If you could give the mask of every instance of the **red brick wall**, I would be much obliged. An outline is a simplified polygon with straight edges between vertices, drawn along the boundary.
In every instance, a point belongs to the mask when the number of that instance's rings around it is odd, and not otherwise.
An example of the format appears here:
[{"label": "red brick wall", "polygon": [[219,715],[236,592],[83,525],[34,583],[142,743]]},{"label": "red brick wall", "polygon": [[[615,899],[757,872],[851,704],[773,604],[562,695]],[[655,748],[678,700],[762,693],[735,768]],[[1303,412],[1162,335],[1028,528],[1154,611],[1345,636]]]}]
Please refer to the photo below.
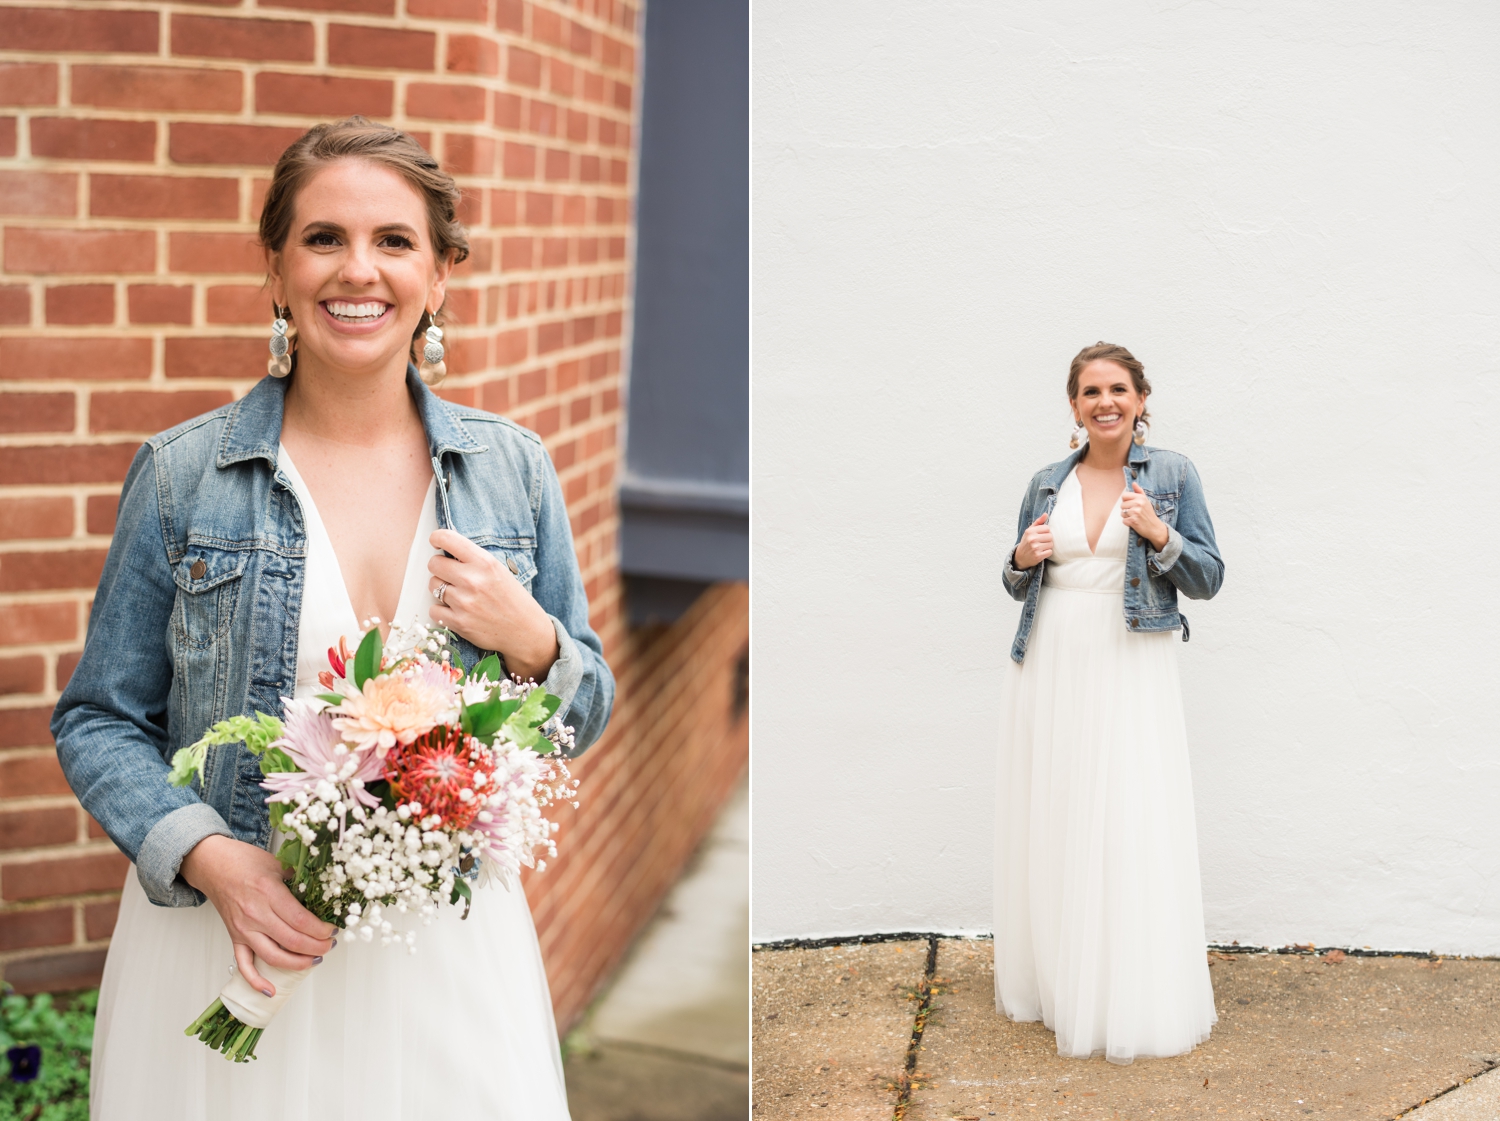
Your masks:
[{"label": "red brick wall", "polygon": [[563,1024],[574,1018],[681,865],[745,758],[743,728],[732,707],[733,664],[745,642],[745,590],[718,588],[671,632],[632,636],[621,619],[615,508],[640,10],[617,0],[321,0],[87,3],[0,3],[0,969],[19,988],[67,987],[97,976],[126,863],[69,796],[46,731],[51,707],[77,659],[124,472],[142,437],[244,394],[264,370],[270,309],[253,232],[271,163],[287,143],[313,122],[358,111],[411,130],[461,182],[473,253],[452,284],[448,398],[507,414],[543,435],[562,477],[594,618],[622,684],[614,727],[580,766],[585,806],[566,827],[563,859],[530,886]]}]

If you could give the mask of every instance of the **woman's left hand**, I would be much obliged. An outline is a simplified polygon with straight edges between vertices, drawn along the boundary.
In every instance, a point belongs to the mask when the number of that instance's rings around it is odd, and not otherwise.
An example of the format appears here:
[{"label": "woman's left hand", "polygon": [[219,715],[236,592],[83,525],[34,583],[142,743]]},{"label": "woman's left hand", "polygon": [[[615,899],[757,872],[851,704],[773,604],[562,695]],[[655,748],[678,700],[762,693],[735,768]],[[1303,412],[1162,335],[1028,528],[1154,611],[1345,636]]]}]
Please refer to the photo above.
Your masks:
[{"label": "woman's left hand", "polygon": [[493,650],[503,655],[507,671],[523,680],[543,681],[559,653],[556,631],[549,616],[507,568],[503,562],[453,530],[439,529],[429,539],[431,546],[452,555],[435,554],[427,563],[430,572],[429,591],[435,593],[441,584],[447,584],[441,603],[434,603],[429,612],[433,622],[446,627],[483,650]]},{"label": "woman's left hand", "polygon": [[1132,483],[1131,489],[1122,496],[1122,519],[1126,525],[1147,541],[1158,551],[1164,548],[1170,539],[1170,529],[1157,516],[1153,504],[1138,483]]}]

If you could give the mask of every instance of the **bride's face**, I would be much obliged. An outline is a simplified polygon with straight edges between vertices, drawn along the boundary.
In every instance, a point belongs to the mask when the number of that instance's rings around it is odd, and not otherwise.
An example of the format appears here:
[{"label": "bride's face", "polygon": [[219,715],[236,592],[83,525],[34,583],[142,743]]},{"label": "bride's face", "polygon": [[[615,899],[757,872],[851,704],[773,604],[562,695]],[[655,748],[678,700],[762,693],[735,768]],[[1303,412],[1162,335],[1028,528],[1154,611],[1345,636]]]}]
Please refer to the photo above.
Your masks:
[{"label": "bride's face", "polygon": [[421,315],[440,307],[452,262],[436,257],[423,198],[395,170],[363,160],[346,158],[318,170],[298,192],[287,240],[281,250],[268,256],[273,300],[290,308],[298,337],[299,367],[310,357],[317,363],[348,371],[373,371],[404,362]]},{"label": "bride's face", "polygon": [[1076,417],[1087,429],[1089,440],[1101,446],[1123,439],[1129,439],[1145,405],[1144,398],[1136,392],[1130,372],[1115,362],[1100,359],[1087,364],[1080,373],[1077,397],[1070,401]]}]

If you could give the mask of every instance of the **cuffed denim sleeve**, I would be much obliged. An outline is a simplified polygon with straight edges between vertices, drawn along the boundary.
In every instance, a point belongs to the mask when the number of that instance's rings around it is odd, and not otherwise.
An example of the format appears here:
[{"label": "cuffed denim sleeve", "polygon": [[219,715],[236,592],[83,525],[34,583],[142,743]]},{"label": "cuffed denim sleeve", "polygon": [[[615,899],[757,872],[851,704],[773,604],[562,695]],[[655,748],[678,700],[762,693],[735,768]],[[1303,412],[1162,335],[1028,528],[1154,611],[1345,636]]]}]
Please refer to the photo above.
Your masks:
[{"label": "cuffed denim sleeve", "polygon": [[234,836],[227,824],[214,808],[198,801],[170,812],[153,826],[142,843],[136,857],[137,876],[148,898],[158,905],[173,907],[197,906],[206,898],[179,876],[182,860],[201,841],[211,835]]},{"label": "cuffed denim sleeve", "polygon": [[1003,580],[1007,590],[1013,599],[1024,601],[1027,595],[1032,570],[1019,570],[1014,565],[1015,554],[1017,546],[1013,546],[1012,550],[1007,555],[1003,572]]},{"label": "cuffed denim sleeve", "polygon": [[1148,551],[1148,565],[1153,575],[1165,575],[1173,566],[1181,555],[1184,543],[1183,537],[1175,528],[1169,527],[1169,541],[1160,551]]},{"label": "cuffed denim sleeve", "polygon": [[[188,836],[227,830],[217,812],[202,803],[195,789],[168,786],[168,699],[172,683],[170,628],[176,592],[162,530],[158,477],[151,447],[143,446],[133,461],[122,490],[115,531],[90,614],[86,643],[79,662],[55,708],[51,726],[62,771],[80,802],[113,841],[137,866],[149,896],[156,903],[179,906],[196,905],[203,898],[186,886],[174,887]],[[210,817],[217,827],[205,828]]]},{"label": "cuffed denim sleeve", "polygon": [[544,685],[565,702],[559,714],[574,729],[575,745],[573,754],[579,754],[600,737],[610,717],[616,681],[602,655],[602,642],[590,626],[587,598],[583,584],[561,487],[549,456],[538,445],[540,493],[536,510],[537,572],[532,585],[533,596],[552,619],[557,632],[559,652]]},{"label": "cuffed denim sleeve", "polygon": [[1015,600],[1024,602],[1027,598],[1032,577],[1041,569],[1040,564],[1024,571],[1015,567],[1015,553],[1021,538],[1034,520],[1034,511],[1039,493],[1040,472],[1030,483],[1020,508],[1015,543],[1007,555],[1002,574],[1002,578],[1008,594]]},{"label": "cuffed denim sleeve", "polygon": [[561,698],[565,706],[570,706],[582,681],[585,670],[584,657],[577,644],[559,619],[549,615],[555,631],[558,643],[558,655],[548,673],[543,685],[547,691]]}]

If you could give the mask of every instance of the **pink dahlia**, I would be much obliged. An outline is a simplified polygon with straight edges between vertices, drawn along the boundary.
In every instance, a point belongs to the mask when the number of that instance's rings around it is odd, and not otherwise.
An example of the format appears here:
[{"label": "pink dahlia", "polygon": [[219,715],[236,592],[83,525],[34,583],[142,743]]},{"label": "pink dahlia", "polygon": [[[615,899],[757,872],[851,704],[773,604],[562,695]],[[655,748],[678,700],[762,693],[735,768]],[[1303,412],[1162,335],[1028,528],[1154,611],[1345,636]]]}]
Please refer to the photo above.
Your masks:
[{"label": "pink dahlia", "polygon": [[332,722],[342,733],[345,740],[361,748],[378,747],[381,755],[397,744],[410,744],[419,736],[446,720],[454,708],[452,687],[444,687],[419,676],[408,678],[395,673],[366,680],[361,692],[351,692],[346,696]]}]

